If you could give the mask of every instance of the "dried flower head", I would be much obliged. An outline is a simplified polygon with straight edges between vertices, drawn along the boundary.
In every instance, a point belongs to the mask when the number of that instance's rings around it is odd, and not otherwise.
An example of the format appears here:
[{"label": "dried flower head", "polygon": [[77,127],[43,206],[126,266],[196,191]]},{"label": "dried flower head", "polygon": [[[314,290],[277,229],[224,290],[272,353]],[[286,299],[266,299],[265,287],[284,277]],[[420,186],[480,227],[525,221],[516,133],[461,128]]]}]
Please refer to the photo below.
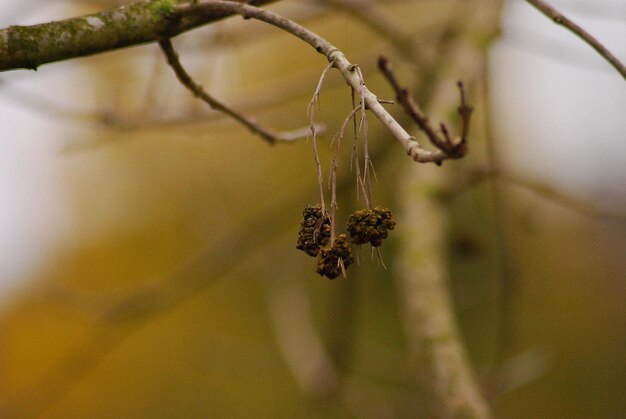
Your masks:
[{"label": "dried flower head", "polygon": [[327,211],[324,215],[320,206],[316,205],[314,206],[306,206],[303,212],[303,220],[301,224],[296,248],[303,251],[307,254],[314,257],[318,255],[322,247],[329,244],[331,231],[330,221]]},{"label": "dried flower head", "polygon": [[390,210],[379,206],[373,209],[368,209],[358,210],[350,216],[347,227],[352,243],[357,244],[371,243],[373,247],[381,246],[383,240],[388,237],[388,231],[394,229],[395,223]]},{"label": "dried flower head", "polygon": [[318,258],[318,266],[316,271],[319,275],[328,277],[330,279],[334,279],[341,274],[345,273],[345,269],[354,262],[349,241],[345,234],[340,234],[334,241],[330,248],[322,248],[319,253]]}]

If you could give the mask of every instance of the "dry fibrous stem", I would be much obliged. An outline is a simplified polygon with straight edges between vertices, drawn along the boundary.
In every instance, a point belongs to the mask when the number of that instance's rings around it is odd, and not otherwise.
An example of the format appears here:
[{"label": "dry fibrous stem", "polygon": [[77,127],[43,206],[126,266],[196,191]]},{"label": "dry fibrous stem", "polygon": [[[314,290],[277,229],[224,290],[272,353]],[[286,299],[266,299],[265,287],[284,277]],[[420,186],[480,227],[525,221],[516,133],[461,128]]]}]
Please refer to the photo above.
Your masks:
[{"label": "dry fibrous stem", "polygon": [[318,255],[321,248],[329,244],[331,233],[330,219],[327,212],[324,214],[320,205],[306,206],[303,212],[303,220],[301,224],[296,248],[303,251],[310,256],[314,257]]},{"label": "dry fibrous stem", "polygon": [[373,247],[378,247],[382,245],[383,240],[388,237],[388,231],[395,229],[395,221],[393,220],[392,213],[389,209],[378,206],[373,209],[363,209],[355,212],[349,217],[347,228],[352,243],[359,245],[364,244],[369,242]]},{"label": "dry fibrous stem", "polygon": [[340,275],[345,274],[345,270],[354,262],[350,245],[348,238],[345,234],[340,234],[334,241],[330,248],[322,248],[318,256],[318,264],[316,272],[321,276],[325,276],[330,279],[334,279]]}]

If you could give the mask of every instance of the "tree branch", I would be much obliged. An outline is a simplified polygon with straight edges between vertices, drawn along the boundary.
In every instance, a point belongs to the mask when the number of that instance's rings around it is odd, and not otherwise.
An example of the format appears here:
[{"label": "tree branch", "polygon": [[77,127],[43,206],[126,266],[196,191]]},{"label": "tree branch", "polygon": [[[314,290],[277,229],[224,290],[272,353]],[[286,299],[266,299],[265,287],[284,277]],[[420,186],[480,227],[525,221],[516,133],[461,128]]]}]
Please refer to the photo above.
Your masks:
[{"label": "tree branch", "polygon": [[[379,102],[377,98],[363,83],[356,66],[349,62],[343,53],[333,45],[313,32],[281,16],[255,7],[250,4],[265,4],[273,0],[252,0],[246,4],[236,1],[207,0],[200,2],[180,3],[176,0],[146,0],[89,16],[27,27],[13,26],[0,31],[0,71],[18,68],[36,68],[42,64],[154,41],[161,41],[187,30],[234,14],[241,14],[245,19],[254,18],[278,27],[305,41],[326,57],[333,66],[340,71],[347,82],[354,90],[360,92],[366,108],[374,114],[402,145],[414,161],[439,163],[450,156],[442,150],[426,150],[393,118]],[[262,132],[247,120],[245,124],[257,132]],[[170,60],[171,65],[177,60]]]},{"label": "tree branch", "polygon": [[622,211],[603,208],[589,201],[564,192],[549,184],[535,179],[492,167],[478,168],[462,172],[463,174],[461,182],[456,182],[442,192],[441,197],[445,200],[453,197],[475,186],[480,185],[485,181],[492,180],[501,180],[506,184],[524,189],[531,192],[548,201],[585,216],[622,222],[626,222],[626,213]]},{"label": "tree branch", "polygon": [[[171,37],[199,26],[217,21],[234,13],[227,11],[216,11],[199,14],[174,12],[178,0],[143,0],[134,3],[87,16],[29,26],[13,26],[0,30],[0,71],[4,71],[23,68],[34,69],[43,64],[60,61],[157,41],[166,37]],[[249,4],[262,5],[270,3],[276,0],[249,0]]]},{"label": "tree branch", "polygon": [[211,15],[217,13],[234,13],[239,14],[245,19],[253,18],[275,26],[299,38],[315,48],[317,52],[323,54],[342,75],[348,84],[356,91],[360,93],[367,109],[371,111],[401,144],[408,154],[414,161],[423,163],[432,162],[438,163],[450,157],[446,153],[440,150],[429,151],[423,148],[416,139],[405,130],[380,103],[377,98],[363,83],[356,66],[347,59],[343,52],[329,42],[313,32],[292,21],[274,13],[245,4],[231,1],[205,1],[192,4],[183,4],[175,7],[175,14],[200,16],[207,13]]},{"label": "tree branch", "polygon": [[619,72],[622,77],[626,80],[626,66],[600,42],[582,28],[548,4],[542,0],[526,0],[528,2],[546,16],[551,19],[556,23],[565,27],[580,38],[595,50]]},{"label": "tree branch", "polygon": [[[166,56],[168,63],[172,68],[181,84],[193,93],[194,96],[199,98],[215,110],[224,113],[243,125],[250,129],[251,132],[258,135],[270,144],[274,144],[279,141],[290,142],[307,136],[309,131],[309,127],[293,131],[283,132],[278,132],[263,126],[253,119],[231,108],[208,94],[200,85],[196,83],[186,71],[180,62],[179,58],[169,38],[167,38],[159,42],[161,48]],[[319,131],[323,131],[323,127],[316,127]]]}]

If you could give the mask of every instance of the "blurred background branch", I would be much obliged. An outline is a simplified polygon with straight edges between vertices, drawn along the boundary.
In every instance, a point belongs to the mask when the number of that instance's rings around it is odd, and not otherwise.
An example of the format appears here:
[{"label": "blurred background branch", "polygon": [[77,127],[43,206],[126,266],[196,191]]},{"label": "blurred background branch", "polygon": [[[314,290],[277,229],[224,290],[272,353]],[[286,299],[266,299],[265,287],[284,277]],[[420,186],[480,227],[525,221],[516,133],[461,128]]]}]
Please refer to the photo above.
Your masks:
[{"label": "blurred background branch", "polygon": [[599,41],[593,36],[571,20],[562,14],[549,4],[541,0],[526,0],[528,2],[547,17],[551,19],[557,24],[562,25],[589,45],[608,62],[612,65],[619,74],[626,80],[626,66],[610,51]]}]

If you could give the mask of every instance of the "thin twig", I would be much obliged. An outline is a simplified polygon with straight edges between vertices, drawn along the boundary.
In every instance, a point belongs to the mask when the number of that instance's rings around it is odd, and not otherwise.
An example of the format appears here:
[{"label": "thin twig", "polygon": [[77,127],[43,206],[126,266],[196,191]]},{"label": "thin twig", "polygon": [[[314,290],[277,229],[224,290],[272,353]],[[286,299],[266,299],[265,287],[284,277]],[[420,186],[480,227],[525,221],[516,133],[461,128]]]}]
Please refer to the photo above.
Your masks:
[{"label": "thin twig", "polygon": [[622,77],[626,80],[626,66],[600,42],[594,37],[578,25],[563,15],[557,10],[542,0],[525,0],[547,17],[554,21],[555,23],[563,26],[576,35],[589,45],[616,69]]},{"label": "thin twig", "polygon": [[508,184],[522,188],[532,192],[545,199],[583,215],[595,218],[600,218],[622,222],[626,221],[626,213],[622,211],[612,211],[603,209],[583,199],[565,193],[546,183],[522,176],[494,168],[487,168],[483,169],[476,169],[465,172],[463,177],[464,181],[456,184],[449,189],[442,197],[445,199],[451,198],[478,185],[488,180],[497,179],[502,181]]},{"label": "thin twig", "polygon": [[457,84],[460,94],[460,99],[461,103],[457,109],[458,114],[461,116],[461,128],[462,126],[461,135],[461,143],[466,144],[468,139],[470,123],[471,116],[473,111],[472,107],[468,105],[465,90],[464,85],[462,81],[458,81]]},{"label": "thin twig", "polygon": [[[60,117],[85,119],[85,123],[100,124],[109,129],[122,130],[136,130],[159,127],[172,128],[177,126],[210,122],[226,117],[223,113],[189,109],[174,116],[159,114],[144,115],[140,113],[133,115],[123,114],[117,109],[96,110],[92,112],[86,112],[77,108],[65,110],[65,106],[49,101],[43,96],[37,93],[25,91],[11,86],[10,91],[2,91],[6,95],[10,95],[21,104],[22,96],[27,95],[23,105],[40,112],[52,112]],[[288,101],[310,95],[309,88],[301,81],[309,79],[315,74],[309,68],[302,71],[293,76],[285,76],[280,79],[280,83],[270,83],[261,93],[239,99],[234,107],[248,111],[264,111],[281,106]],[[111,144],[110,141],[77,142],[70,143],[64,147],[64,151],[81,151]],[[290,131],[281,131],[281,136],[287,139],[303,138],[308,134],[309,126]],[[341,79],[335,79],[324,84],[333,88],[345,82]],[[326,125],[318,122],[314,125],[318,133],[326,132]],[[7,84],[0,81],[0,89]],[[380,103],[388,103],[381,99]],[[20,93],[13,96],[13,92]],[[319,78],[319,73],[314,76]]]},{"label": "thin twig", "polygon": [[[356,190],[356,199],[358,202],[360,198],[361,182],[361,178],[359,162],[359,152],[358,148],[359,132],[358,125],[355,112],[352,117],[353,125],[353,143],[351,159],[351,170],[354,163],[354,170],[355,168],[356,182],[357,185]],[[356,105],[355,96],[355,91],[352,87],[351,92],[351,104],[354,109],[358,110],[360,108]]]},{"label": "thin twig", "polygon": [[170,39],[166,38],[158,43],[166,56],[168,63],[174,71],[178,79],[186,88],[192,92],[194,96],[199,98],[209,105],[214,110],[224,113],[248,128],[253,133],[258,135],[270,144],[274,144],[277,142],[292,142],[293,140],[306,137],[306,131],[298,130],[283,133],[268,128],[261,125],[253,119],[227,106],[210,95],[197,83],[192,78],[186,71],[180,62],[178,55],[173,46]]},{"label": "thin twig", "polygon": [[371,183],[369,171],[371,159],[369,155],[368,138],[368,124],[365,99],[365,94],[364,90],[365,84],[362,72],[359,66],[354,66],[360,80],[360,87],[359,91],[360,101],[360,120],[358,126],[358,133],[362,132],[363,144],[363,171],[362,186],[367,209],[372,209],[371,198]]}]

